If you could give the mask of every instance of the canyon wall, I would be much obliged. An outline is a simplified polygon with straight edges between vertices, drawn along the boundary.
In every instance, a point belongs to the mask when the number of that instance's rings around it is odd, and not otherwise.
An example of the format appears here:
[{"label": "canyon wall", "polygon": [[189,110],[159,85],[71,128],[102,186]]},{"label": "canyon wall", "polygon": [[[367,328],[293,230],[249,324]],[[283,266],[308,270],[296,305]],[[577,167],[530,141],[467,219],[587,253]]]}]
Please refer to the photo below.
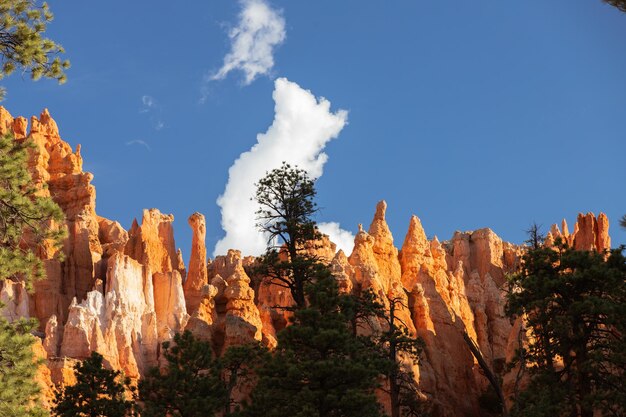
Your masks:
[{"label": "canyon wall", "polygon": [[[55,260],[54,253],[42,253],[48,277],[36,283],[34,293],[28,294],[21,282],[0,282],[0,299],[5,305],[2,314],[12,320],[23,315],[38,318],[41,342],[36,351],[48,361],[39,376],[50,393],[48,385],[72,382],[71,365],[96,350],[104,356],[106,365],[123,371],[132,378],[139,378],[148,368],[161,364],[160,344],[186,328],[210,342],[217,356],[229,346],[257,340],[270,347],[276,346],[276,333],[287,325],[288,318],[284,310],[274,307],[291,304],[291,296],[286,289],[252,282],[247,270],[255,261],[234,250],[207,261],[204,215],[193,213],[188,220],[193,236],[188,270],[174,241],[173,216],[160,213],[157,209],[144,210],[141,222],[135,221],[128,231],[112,220],[96,215],[93,175],[82,171],[80,144],[74,150],[60,138],[58,128],[47,110],[29,123],[22,117],[14,118],[0,106],[0,134],[13,131],[17,141],[30,136],[36,145],[28,166],[42,193],[51,196],[65,212],[68,234],[63,250],[64,261]],[[316,252],[328,261],[342,291],[372,290],[388,307],[392,301],[399,306],[398,315],[412,333],[424,338],[425,348],[421,362],[404,364],[413,370],[421,391],[432,400],[434,416],[480,416],[479,398],[489,385],[464,341],[464,332],[476,342],[492,369],[502,373],[517,346],[520,326],[503,315],[506,275],[516,270],[521,248],[503,241],[490,229],[456,233],[449,241],[429,240],[417,216],[411,218],[399,251],[385,220],[387,205],[381,200],[367,231],[360,224],[352,253],[335,252],[335,245],[325,238]],[[547,238],[549,243],[560,237],[576,248],[602,250],[611,247],[606,215],[580,214],[571,234],[565,221],[561,227],[553,226]]]}]

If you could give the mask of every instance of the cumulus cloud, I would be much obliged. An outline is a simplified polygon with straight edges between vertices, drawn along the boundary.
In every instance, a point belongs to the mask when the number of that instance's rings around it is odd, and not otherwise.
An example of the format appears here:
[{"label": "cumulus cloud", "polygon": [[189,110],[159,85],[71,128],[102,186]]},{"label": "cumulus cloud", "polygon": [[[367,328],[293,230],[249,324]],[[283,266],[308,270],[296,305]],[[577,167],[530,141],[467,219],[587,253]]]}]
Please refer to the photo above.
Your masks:
[{"label": "cumulus cloud", "polygon": [[265,0],[241,0],[242,10],[239,15],[238,25],[229,31],[229,37],[231,41],[231,51],[225,56],[223,66],[209,78],[213,80],[223,80],[232,70],[241,70],[244,74],[244,84],[249,85],[257,76],[268,74],[274,65],[273,49],[285,40],[285,21],[280,12],[270,7]]},{"label": "cumulus cloud", "polygon": [[125,143],[126,146],[139,145],[144,147],[149,151],[151,151],[151,148],[148,143],[142,140],[132,140]]},{"label": "cumulus cloud", "polygon": [[[249,151],[242,153],[229,170],[229,178],[223,194],[216,200],[221,209],[222,218],[221,223],[226,235],[216,245],[214,255],[225,254],[229,248],[238,248],[246,255],[259,255],[265,251],[267,240],[256,228],[256,212],[259,206],[252,199],[255,192],[255,185],[268,171],[279,167],[283,161],[305,170],[311,178],[316,179],[322,175],[324,165],[328,158],[323,151],[328,142],[337,137],[347,122],[347,114],[345,110],[331,111],[329,101],[323,98],[317,99],[310,91],[302,89],[299,85],[284,78],[280,78],[275,81],[273,96],[275,104],[275,116],[272,124],[266,132],[257,135],[257,142]],[[334,242],[342,244],[349,239],[348,232],[342,231],[337,223],[323,227]]]},{"label": "cumulus cloud", "polygon": [[355,237],[353,233],[349,231],[341,229],[340,224],[336,222],[325,222],[317,224],[320,232],[329,236],[332,242],[334,242],[337,246],[337,250],[341,249],[349,256],[354,246],[354,241]]}]

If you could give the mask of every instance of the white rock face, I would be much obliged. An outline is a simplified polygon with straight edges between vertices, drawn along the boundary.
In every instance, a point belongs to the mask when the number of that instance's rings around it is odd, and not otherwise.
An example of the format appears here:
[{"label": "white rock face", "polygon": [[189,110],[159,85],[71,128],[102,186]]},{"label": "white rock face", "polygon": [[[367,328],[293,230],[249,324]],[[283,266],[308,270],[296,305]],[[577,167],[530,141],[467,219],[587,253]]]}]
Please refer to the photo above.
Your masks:
[{"label": "white rock face", "polygon": [[62,335],[56,315],[52,315],[49,319],[46,324],[45,331],[45,337],[43,341],[43,347],[47,354],[47,358],[53,358],[58,356],[59,348],[59,344],[61,340],[61,335]]},{"label": "white rock face", "polygon": [[89,356],[91,351],[96,351],[102,354],[112,367],[124,370],[126,375],[132,378],[138,377],[143,371],[157,363],[157,320],[155,311],[152,281],[149,269],[127,256],[117,253],[108,260],[106,276],[105,296],[98,290],[89,292],[86,299],[79,304],[74,300],[70,308],[63,335],[63,341],[60,352],[63,357],[84,358]]},{"label": "white rock face", "polygon": [[153,275],[154,294],[154,300],[156,308],[156,317],[158,324],[158,338],[160,342],[171,340],[176,332],[181,332],[184,328],[189,318],[186,307],[185,298],[182,285],[182,278],[178,270],[162,273],[157,273]]},{"label": "white rock face", "polygon": [[13,321],[21,317],[29,317],[29,299],[28,294],[24,285],[22,282],[16,282],[9,280],[4,281],[0,281],[0,317],[3,317],[9,321]]}]

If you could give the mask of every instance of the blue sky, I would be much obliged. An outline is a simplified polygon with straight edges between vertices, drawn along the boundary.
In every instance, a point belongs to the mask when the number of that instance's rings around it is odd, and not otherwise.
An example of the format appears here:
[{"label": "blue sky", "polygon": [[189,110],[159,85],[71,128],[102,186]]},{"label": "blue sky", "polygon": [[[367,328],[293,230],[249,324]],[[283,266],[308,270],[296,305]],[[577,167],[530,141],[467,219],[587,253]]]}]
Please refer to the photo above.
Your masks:
[{"label": "blue sky", "polygon": [[100,3],[68,0],[49,2],[55,18],[47,33],[64,46],[72,63],[65,86],[46,80],[34,83],[16,74],[2,82],[9,92],[3,104],[14,116],[38,114],[46,106],[59,125],[62,137],[72,145],[81,144],[86,169],[95,174],[98,214],[120,221],[127,229],[143,208],[154,207],[175,215],[176,239],[187,261],[191,237],[186,218],[197,210],[207,216],[207,243],[210,253],[224,234],[217,199],[224,192],[233,162],[257,143],[257,134],[266,132],[273,125],[275,80],[283,77],[313,95],[330,101],[329,115],[347,110],[347,122],[322,150],[328,157],[318,182],[319,222],[339,222],[343,228],[356,233],[358,223],[369,226],[377,200],[388,201],[387,218],[398,247],[403,241],[411,214],[419,215],[428,235],[448,240],[454,231],[490,227],[504,239],[518,243],[525,239],[524,231],[534,220],[546,228],[565,217],[571,227],[578,212],[604,212],[609,215],[614,246],[626,242],[626,233],[617,226],[619,217],[626,212],[626,42],[626,15],[597,0],[534,0],[522,2],[469,1],[456,3],[428,1],[272,1],[265,4],[284,21],[284,40],[270,50],[274,65],[247,84],[245,71],[235,70],[213,81],[233,45],[228,33],[238,27],[240,13],[250,4],[229,0],[172,2],[135,0]]}]

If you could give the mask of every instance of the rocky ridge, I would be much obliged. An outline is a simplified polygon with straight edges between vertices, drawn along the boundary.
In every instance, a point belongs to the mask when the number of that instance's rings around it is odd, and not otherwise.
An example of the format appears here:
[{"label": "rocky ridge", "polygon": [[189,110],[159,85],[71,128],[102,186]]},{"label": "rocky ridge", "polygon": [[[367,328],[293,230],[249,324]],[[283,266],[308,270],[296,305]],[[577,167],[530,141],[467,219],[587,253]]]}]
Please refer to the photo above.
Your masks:
[{"label": "rocky ridge", "polygon": [[[96,350],[103,355],[108,366],[122,370],[131,378],[139,378],[149,367],[160,364],[160,344],[185,328],[211,343],[217,355],[229,346],[256,340],[271,347],[276,345],[276,333],[288,323],[287,313],[273,306],[289,304],[291,295],[282,288],[253,283],[245,270],[255,259],[242,257],[236,249],[207,261],[204,216],[194,212],[187,221],[194,232],[188,270],[174,241],[173,218],[154,209],[144,210],[141,223],[134,221],[128,232],[119,223],[96,215],[93,175],[82,171],[80,144],[74,149],[60,138],[57,125],[46,109],[28,123],[24,117],[14,118],[0,106],[0,134],[13,130],[16,140],[31,137],[36,145],[28,166],[42,193],[51,196],[65,212],[69,234],[64,246],[65,259],[60,263],[51,253],[42,253],[48,278],[35,284],[35,291],[29,295],[20,282],[0,282],[0,300],[6,305],[0,314],[10,318],[34,316],[40,321],[41,343],[35,350],[47,360],[39,375],[45,387],[72,382],[71,365]],[[516,269],[521,248],[503,241],[490,229],[455,233],[450,241],[428,240],[418,217],[413,215],[399,251],[385,220],[386,202],[379,202],[368,231],[360,225],[352,254],[336,251],[333,243],[323,238],[319,254],[328,260],[343,292],[373,290],[384,303],[399,302],[399,316],[425,343],[424,359],[418,364],[407,363],[414,371],[420,390],[434,401],[434,416],[480,415],[478,400],[488,384],[462,338],[465,331],[477,343],[489,364],[498,372],[516,349],[521,323],[512,323],[504,315],[505,276]],[[547,238],[549,244],[559,237],[578,249],[602,250],[611,247],[606,215],[580,214],[571,234],[564,220],[561,227],[553,226]]]}]

